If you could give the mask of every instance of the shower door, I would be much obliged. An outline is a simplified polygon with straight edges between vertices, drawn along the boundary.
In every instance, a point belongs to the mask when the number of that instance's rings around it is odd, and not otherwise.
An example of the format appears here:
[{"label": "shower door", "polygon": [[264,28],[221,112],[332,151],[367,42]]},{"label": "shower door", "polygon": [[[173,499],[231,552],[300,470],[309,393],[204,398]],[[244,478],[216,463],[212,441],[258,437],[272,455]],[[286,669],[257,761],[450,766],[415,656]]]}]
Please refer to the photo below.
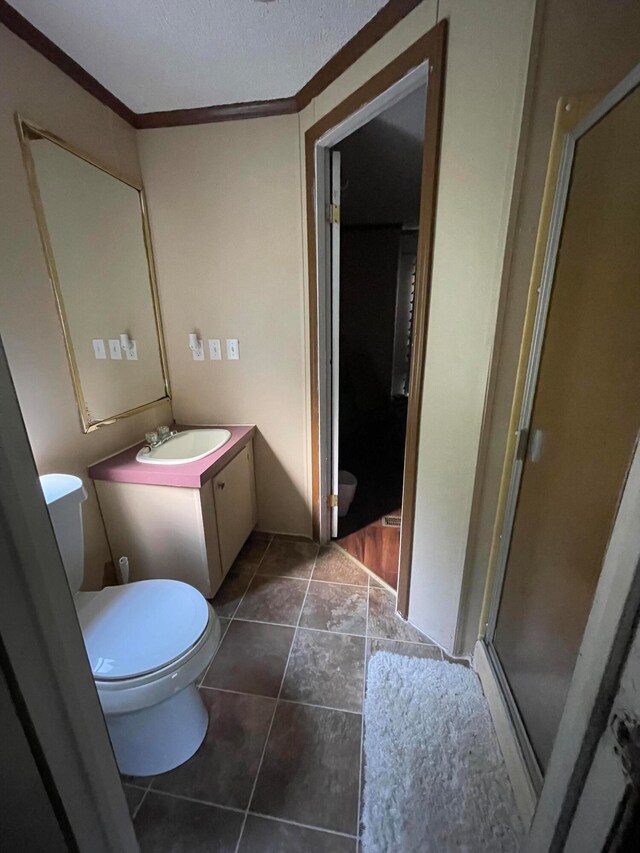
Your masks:
[{"label": "shower door", "polygon": [[558,184],[527,377],[498,570],[498,579],[486,641],[490,656],[502,687],[534,781],[539,787],[549,759],[570,684],[620,496],[640,425],[640,144],[640,88],[615,91],[566,138]]}]

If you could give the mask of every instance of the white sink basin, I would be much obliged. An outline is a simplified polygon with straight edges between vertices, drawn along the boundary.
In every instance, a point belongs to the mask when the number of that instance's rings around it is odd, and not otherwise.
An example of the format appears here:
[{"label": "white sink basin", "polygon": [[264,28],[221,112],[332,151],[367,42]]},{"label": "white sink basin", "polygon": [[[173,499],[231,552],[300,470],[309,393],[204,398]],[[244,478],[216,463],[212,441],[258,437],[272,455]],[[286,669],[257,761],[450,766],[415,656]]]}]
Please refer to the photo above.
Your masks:
[{"label": "white sink basin", "polygon": [[197,461],[214,452],[227,443],[231,436],[231,432],[226,429],[199,429],[180,432],[159,446],[151,449],[144,447],[136,454],[136,460],[140,462],[158,464],[182,464]]}]

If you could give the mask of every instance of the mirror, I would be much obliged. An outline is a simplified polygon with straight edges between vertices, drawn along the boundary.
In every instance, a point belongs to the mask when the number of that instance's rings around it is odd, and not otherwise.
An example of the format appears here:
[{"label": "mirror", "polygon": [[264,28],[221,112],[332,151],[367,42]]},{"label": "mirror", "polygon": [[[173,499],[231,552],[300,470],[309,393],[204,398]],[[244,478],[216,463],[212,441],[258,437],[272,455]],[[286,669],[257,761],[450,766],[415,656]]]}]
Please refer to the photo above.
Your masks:
[{"label": "mirror", "polygon": [[105,169],[55,136],[19,118],[18,125],[29,182],[50,277],[54,291],[83,429],[85,433],[169,399],[169,383],[149,231],[143,189]]}]

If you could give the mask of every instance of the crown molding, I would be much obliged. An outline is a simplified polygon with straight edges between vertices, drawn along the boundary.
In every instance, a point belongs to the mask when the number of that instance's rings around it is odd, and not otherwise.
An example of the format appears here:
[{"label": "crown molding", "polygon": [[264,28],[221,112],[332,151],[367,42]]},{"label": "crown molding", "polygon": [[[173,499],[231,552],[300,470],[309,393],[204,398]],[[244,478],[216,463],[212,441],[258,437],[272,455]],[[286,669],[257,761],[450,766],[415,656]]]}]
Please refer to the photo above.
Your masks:
[{"label": "crown molding", "polygon": [[172,127],[297,113],[303,109],[400,21],[420,4],[423,0],[391,0],[372,18],[293,96],[268,100],[216,105],[203,107],[141,113],[135,113],[100,83],[74,60],[4,0],[0,0],[0,22],[56,66],[68,76],[136,129]]},{"label": "crown molding", "polygon": [[218,105],[198,108],[182,109],[135,114],[133,124],[137,129],[173,127],[272,116],[291,114],[298,112],[298,104],[295,96],[286,98]]},{"label": "crown molding", "polygon": [[51,62],[75,82],[134,127],[136,114],[52,41],[4,0],[0,0],[0,23],[4,24],[7,28],[31,47]]},{"label": "crown molding", "polygon": [[391,0],[372,18],[303,86],[295,96],[300,111],[342,74],[398,23],[420,4],[423,0]]}]

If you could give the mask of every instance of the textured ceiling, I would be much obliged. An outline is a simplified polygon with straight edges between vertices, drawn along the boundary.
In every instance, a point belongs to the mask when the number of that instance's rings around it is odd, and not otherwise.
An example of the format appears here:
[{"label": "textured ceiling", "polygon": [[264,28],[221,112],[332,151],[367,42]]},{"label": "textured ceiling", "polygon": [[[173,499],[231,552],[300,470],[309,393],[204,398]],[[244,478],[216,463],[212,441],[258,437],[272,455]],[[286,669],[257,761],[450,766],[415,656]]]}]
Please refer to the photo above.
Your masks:
[{"label": "textured ceiling", "polygon": [[12,6],[135,112],[157,111],[287,97],[295,93],[353,36],[386,4],[387,0],[207,0],[9,0]]}]

